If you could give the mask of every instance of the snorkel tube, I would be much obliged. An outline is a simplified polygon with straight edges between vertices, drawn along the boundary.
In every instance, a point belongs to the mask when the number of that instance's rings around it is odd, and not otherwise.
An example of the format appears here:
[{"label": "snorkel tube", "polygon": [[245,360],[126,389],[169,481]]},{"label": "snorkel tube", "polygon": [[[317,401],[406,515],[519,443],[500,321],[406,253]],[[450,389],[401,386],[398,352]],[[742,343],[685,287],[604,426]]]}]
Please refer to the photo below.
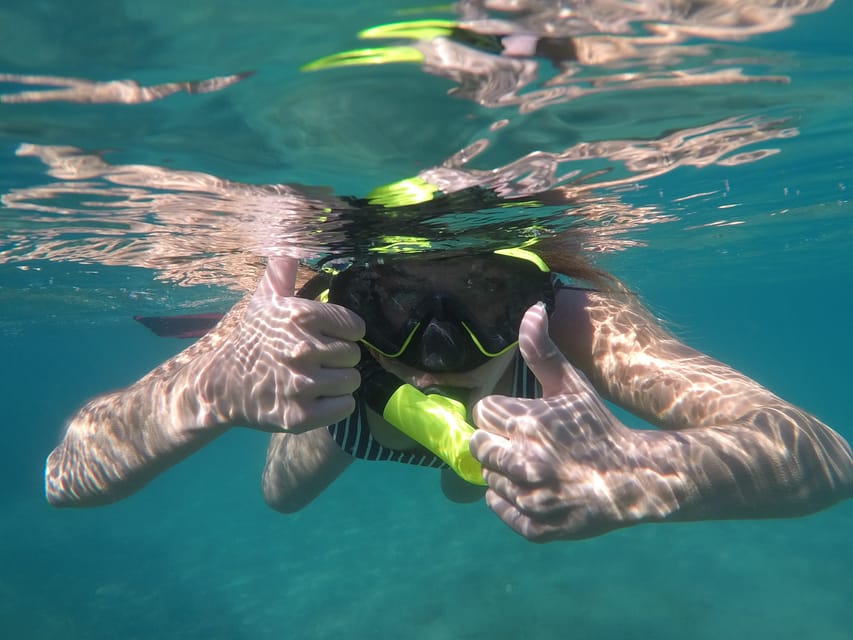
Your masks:
[{"label": "snorkel tube", "polygon": [[378,367],[364,372],[361,390],[368,407],[381,414],[386,421],[426,448],[447,464],[458,476],[472,484],[485,486],[480,463],[469,452],[469,442],[476,429],[466,421],[466,408],[461,402],[435,394],[426,394],[387,371]]}]

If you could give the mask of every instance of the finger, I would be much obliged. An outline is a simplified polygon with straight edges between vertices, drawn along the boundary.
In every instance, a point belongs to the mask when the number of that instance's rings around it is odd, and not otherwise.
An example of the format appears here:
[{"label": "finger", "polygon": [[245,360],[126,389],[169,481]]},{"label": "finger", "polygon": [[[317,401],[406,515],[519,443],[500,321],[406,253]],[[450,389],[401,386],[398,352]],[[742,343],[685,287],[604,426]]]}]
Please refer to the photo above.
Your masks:
[{"label": "finger", "polygon": [[360,362],[361,356],[361,350],[357,343],[349,341],[336,339],[320,338],[317,342],[311,361],[318,366],[325,368],[353,368]]},{"label": "finger", "polygon": [[352,394],[345,394],[343,395],[322,397],[316,399],[312,406],[311,417],[312,419],[308,422],[308,426],[322,427],[333,424],[350,416],[356,410],[356,402]]},{"label": "finger", "polygon": [[331,337],[356,342],[364,337],[366,328],[363,319],[351,310],[335,304],[321,303],[317,307],[314,327],[320,334]]},{"label": "finger", "polygon": [[356,405],[354,397],[350,394],[317,398],[301,406],[291,407],[292,411],[285,412],[285,431],[302,432],[317,428],[328,426],[346,418],[355,411]]},{"label": "finger", "polygon": [[290,296],[294,295],[296,278],[298,267],[298,261],[294,258],[273,256],[268,259],[267,266],[255,294],[266,295]]},{"label": "finger", "polygon": [[503,472],[506,466],[506,461],[508,457],[512,455],[512,447],[510,441],[498,435],[492,434],[478,428],[471,437],[469,444],[469,450],[473,457],[479,461],[486,469],[496,470]]},{"label": "finger", "polygon": [[548,317],[544,304],[538,303],[527,310],[521,322],[519,333],[519,347],[523,358],[542,386],[544,397],[578,392],[584,390],[593,390],[583,374],[571,365],[550,337],[548,330]]},{"label": "finger", "polygon": [[553,342],[548,333],[548,319],[545,306],[541,304],[536,304],[529,308],[523,317],[519,331],[519,347],[523,358],[542,386],[544,397],[554,395],[555,389],[560,387],[563,378],[566,359]]},{"label": "finger", "polygon": [[550,520],[562,517],[575,506],[566,494],[556,491],[553,483],[526,482],[508,477],[492,471],[487,471],[482,475],[489,488],[524,514],[539,521]]},{"label": "finger", "polygon": [[308,374],[311,378],[303,393],[313,398],[331,397],[354,393],[361,384],[361,374],[356,368],[319,368]]},{"label": "finger", "polygon": [[492,490],[487,490],[485,498],[488,506],[503,522],[519,535],[533,542],[545,542],[556,539],[557,535],[553,527],[546,525],[541,525],[522,512],[514,505]]},{"label": "finger", "polygon": [[248,313],[260,324],[268,328],[267,333],[275,331],[280,332],[289,339],[294,340],[301,336],[323,336],[355,342],[364,336],[365,328],[364,321],[354,312],[341,306],[295,297],[262,297],[257,292],[250,304]]},{"label": "finger", "polygon": [[470,449],[473,456],[483,465],[483,478],[491,487],[492,481],[504,483],[496,477],[500,476],[512,483],[523,485],[529,490],[538,487],[553,483],[557,474],[553,464],[533,457],[529,452],[519,448],[517,444],[503,439],[498,436],[479,435],[479,429],[472,437]]},{"label": "finger", "polygon": [[509,439],[513,431],[513,416],[523,415],[526,411],[523,407],[525,400],[523,399],[497,395],[491,395],[483,398],[476,403],[472,410],[472,418],[478,429]]},{"label": "finger", "polygon": [[477,430],[472,436],[468,446],[473,457],[481,463],[484,471],[483,478],[491,486],[493,480],[498,481],[498,475],[509,482],[522,484],[529,488],[549,482],[554,479],[555,473],[552,465],[532,457],[516,444],[498,435],[490,434],[482,430]]},{"label": "finger", "polygon": [[487,484],[489,490],[504,501],[520,511],[524,511],[518,501],[518,497],[520,489],[519,484],[512,479],[498,472],[490,471],[484,471],[483,477]]}]

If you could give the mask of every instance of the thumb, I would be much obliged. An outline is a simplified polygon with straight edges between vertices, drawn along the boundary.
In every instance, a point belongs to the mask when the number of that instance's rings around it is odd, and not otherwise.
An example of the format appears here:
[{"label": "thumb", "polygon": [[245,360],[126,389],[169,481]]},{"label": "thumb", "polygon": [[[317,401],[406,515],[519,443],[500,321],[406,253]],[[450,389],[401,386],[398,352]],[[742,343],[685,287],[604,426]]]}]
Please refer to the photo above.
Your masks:
[{"label": "thumb", "polygon": [[528,309],[522,320],[519,331],[519,347],[523,358],[542,386],[544,398],[588,389],[590,385],[582,374],[572,366],[550,337],[548,329],[549,321],[544,303],[538,303]]},{"label": "thumb", "polygon": [[298,260],[294,258],[284,257],[269,257],[267,265],[264,274],[256,290],[256,294],[265,295],[290,296],[294,295],[296,278],[298,266]]}]

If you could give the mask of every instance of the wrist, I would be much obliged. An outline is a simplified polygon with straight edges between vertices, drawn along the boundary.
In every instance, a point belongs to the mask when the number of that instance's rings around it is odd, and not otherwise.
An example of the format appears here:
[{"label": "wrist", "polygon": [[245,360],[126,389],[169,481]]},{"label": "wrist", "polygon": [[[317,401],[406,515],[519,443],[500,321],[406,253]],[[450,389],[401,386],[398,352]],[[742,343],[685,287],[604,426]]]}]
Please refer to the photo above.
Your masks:
[{"label": "wrist", "polygon": [[679,514],[695,502],[698,495],[698,487],[687,471],[686,461],[689,442],[682,433],[652,430],[630,430],[632,442],[630,446],[631,456],[630,467],[634,470],[635,486],[638,493],[635,503],[635,513],[638,522],[659,522],[678,518]]},{"label": "wrist", "polygon": [[189,433],[201,430],[224,430],[241,423],[237,409],[243,405],[234,401],[235,395],[230,391],[233,386],[230,382],[231,374],[225,362],[214,353],[196,359],[193,366],[186,366],[180,375],[174,376],[163,382],[163,388],[154,392],[167,400],[160,405],[163,414],[160,418],[162,423],[179,432]]}]

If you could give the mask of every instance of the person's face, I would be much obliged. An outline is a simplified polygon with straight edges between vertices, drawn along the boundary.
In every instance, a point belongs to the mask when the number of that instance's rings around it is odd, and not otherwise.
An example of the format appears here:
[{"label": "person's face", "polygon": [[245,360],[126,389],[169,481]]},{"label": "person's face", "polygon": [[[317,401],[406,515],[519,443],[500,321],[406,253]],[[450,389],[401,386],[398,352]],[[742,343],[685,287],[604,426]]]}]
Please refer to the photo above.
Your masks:
[{"label": "person's face", "polygon": [[524,312],[533,304],[541,300],[552,302],[553,292],[550,275],[528,261],[508,256],[489,254],[484,255],[412,261],[402,260],[351,268],[335,278],[330,286],[329,301],[352,309],[366,321],[367,332],[363,342],[384,367],[422,388],[434,385],[448,385],[470,389],[493,386],[505,368],[517,343],[519,325]]},{"label": "person's face", "polygon": [[432,392],[456,398],[469,406],[481,398],[492,393],[515,355],[517,346],[469,371],[461,372],[427,372],[410,366],[395,358],[389,358],[371,349],[372,355],[382,367],[406,382],[425,392]]}]

